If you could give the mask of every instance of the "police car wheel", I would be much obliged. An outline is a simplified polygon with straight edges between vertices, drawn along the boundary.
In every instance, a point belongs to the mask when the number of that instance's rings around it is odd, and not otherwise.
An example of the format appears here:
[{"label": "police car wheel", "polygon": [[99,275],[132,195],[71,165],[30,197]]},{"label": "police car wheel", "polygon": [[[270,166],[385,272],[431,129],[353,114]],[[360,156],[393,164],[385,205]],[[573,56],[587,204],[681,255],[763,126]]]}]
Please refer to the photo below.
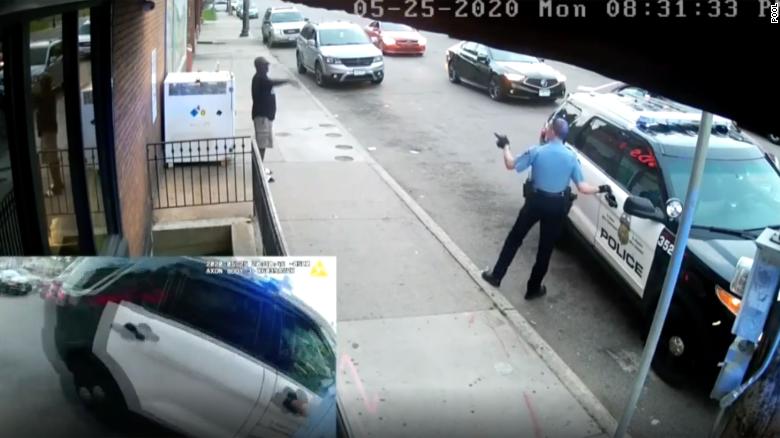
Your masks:
[{"label": "police car wheel", "polygon": [[98,364],[95,359],[84,357],[78,357],[72,361],[71,368],[77,393],[82,403],[100,419],[112,424],[123,421],[127,413],[127,407],[119,387],[106,369]]},{"label": "police car wheel", "polygon": [[681,387],[692,377],[695,369],[696,359],[699,349],[704,341],[698,334],[697,319],[687,315],[683,306],[678,303],[672,303],[669,309],[665,323],[661,333],[652,363],[652,368],[659,378],[672,387]]},{"label": "police car wheel", "polygon": [[776,144],[780,144],[780,135],[776,134],[770,134],[769,133],[768,138],[772,143]]}]

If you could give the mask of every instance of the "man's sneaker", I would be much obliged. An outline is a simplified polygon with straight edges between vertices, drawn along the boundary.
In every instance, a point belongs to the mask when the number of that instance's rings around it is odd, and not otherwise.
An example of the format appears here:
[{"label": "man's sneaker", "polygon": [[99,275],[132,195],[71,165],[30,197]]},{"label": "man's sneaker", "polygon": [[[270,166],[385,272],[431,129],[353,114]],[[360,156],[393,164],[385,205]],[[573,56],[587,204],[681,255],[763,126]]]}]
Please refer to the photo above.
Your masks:
[{"label": "man's sneaker", "polygon": [[267,182],[270,183],[276,182],[275,181],[275,180],[271,175],[267,176]]},{"label": "man's sneaker", "polygon": [[264,171],[266,175],[271,175],[274,173],[268,168],[264,168]]},{"label": "man's sneaker", "polygon": [[546,293],[546,286],[542,285],[538,290],[532,291],[527,291],[524,299],[529,300],[544,296]]},{"label": "man's sneaker", "polygon": [[499,280],[494,277],[493,277],[492,273],[486,270],[484,272],[483,270],[481,275],[484,280],[492,286],[496,288],[500,288],[500,280]]}]

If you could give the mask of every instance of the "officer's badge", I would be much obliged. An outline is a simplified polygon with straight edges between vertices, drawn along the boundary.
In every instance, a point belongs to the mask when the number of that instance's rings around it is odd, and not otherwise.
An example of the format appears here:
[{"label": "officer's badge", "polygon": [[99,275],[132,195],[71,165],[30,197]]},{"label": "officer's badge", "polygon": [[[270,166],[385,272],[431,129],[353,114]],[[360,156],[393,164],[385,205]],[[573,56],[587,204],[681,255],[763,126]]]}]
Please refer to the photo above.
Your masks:
[{"label": "officer's badge", "polygon": [[620,225],[618,230],[618,234],[619,240],[622,245],[626,245],[629,241],[631,220],[630,215],[623,213],[620,219]]}]

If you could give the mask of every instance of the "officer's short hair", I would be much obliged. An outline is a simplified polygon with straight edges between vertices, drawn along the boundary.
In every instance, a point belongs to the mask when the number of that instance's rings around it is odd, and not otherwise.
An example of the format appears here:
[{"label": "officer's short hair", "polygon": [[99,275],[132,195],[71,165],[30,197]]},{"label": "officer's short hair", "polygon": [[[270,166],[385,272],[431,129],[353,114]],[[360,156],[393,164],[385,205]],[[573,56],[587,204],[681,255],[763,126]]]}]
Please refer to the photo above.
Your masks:
[{"label": "officer's short hair", "polygon": [[555,118],[552,124],[552,130],[560,140],[565,140],[568,134],[569,128],[568,122],[562,118],[558,117],[560,118]]}]

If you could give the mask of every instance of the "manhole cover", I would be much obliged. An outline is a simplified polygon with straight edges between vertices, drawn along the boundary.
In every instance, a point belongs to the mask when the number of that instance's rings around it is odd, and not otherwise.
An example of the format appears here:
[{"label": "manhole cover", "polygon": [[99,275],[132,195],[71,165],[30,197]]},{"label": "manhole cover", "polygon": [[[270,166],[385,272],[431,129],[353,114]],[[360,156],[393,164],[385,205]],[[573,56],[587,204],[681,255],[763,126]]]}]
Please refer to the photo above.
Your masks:
[{"label": "manhole cover", "polygon": [[327,133],[326,136],[331,137],[340,137],[343,136],[339,133]]},{"label": "manhole cover", "polygon": [[337,156],[334,158],[338,161],[353,161],[354,159],[352,157],[348,156]]},{"label": "manhole cover", "polygon": [[353,149],[353,147],[349,145],[346,145],[341,144],[334,146],[338,149],[341,149],[346,150]]},{"label": "manhole cover", "polygon": [[336,126],[334,124],[326,123],[322,123],[318,125],[321,127],[332,127]]},{"label": "manhole cover", "polygon": [[276,133],[276,136],[282,137],[286,137],[291,135],[290,133],[284,132],[278,132],[280,133]]}]

